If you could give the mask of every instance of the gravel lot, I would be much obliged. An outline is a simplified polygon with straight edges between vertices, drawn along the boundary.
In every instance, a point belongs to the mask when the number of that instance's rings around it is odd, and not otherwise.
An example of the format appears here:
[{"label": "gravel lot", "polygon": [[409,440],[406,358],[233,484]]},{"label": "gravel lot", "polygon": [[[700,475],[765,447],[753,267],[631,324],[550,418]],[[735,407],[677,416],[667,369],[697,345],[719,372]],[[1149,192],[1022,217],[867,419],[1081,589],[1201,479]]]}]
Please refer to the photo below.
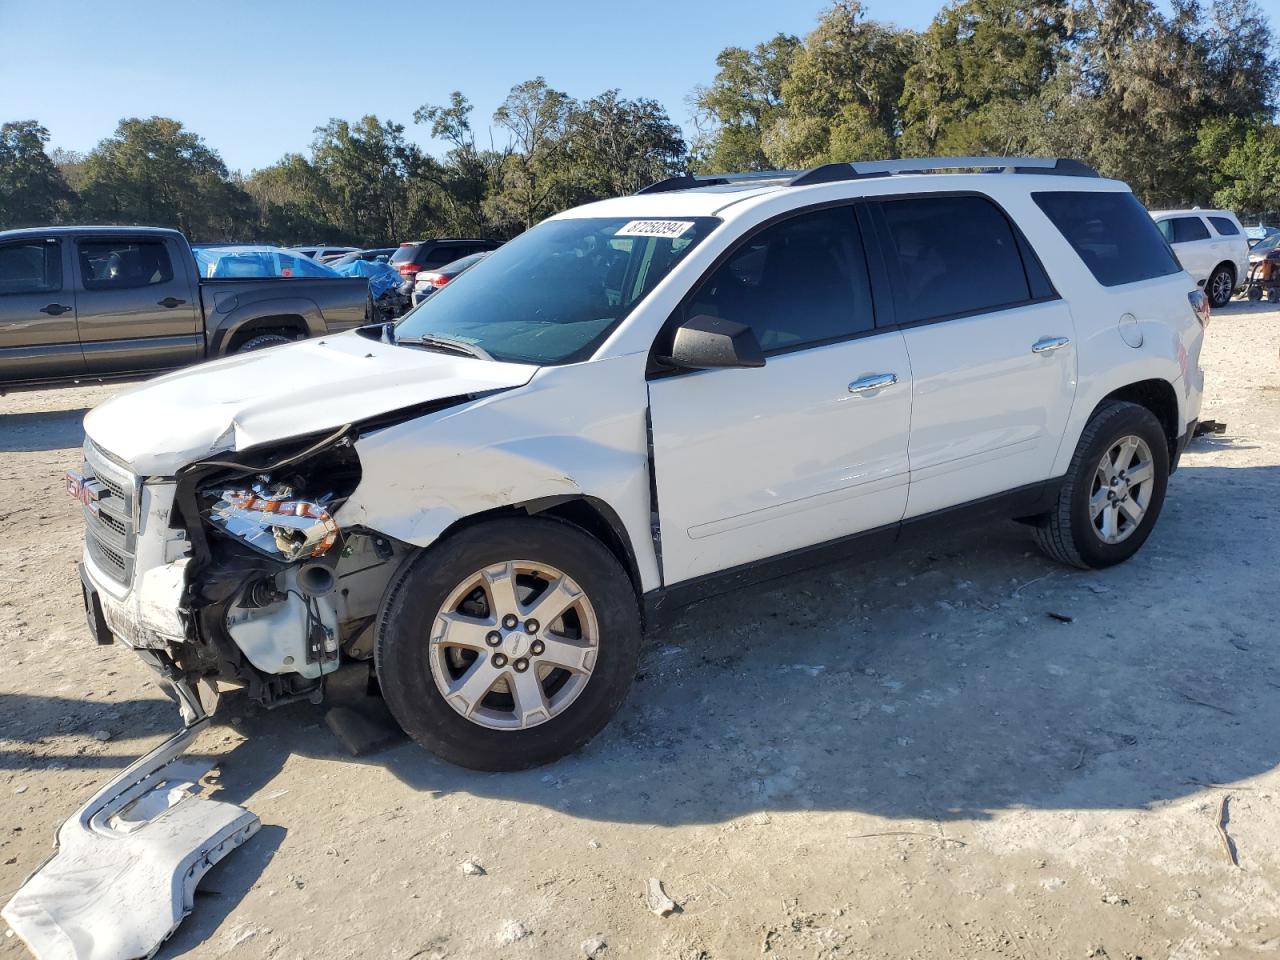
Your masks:
[{"label": "gravel lot", "polygon": [[[263,958],[632,957],[690,960],[750,957],[1237,957],[1280,949],[1280,581],[1280,309],[1236,302],[1214,316],[1205,353],[1208,387],[1203,416],[1227,423],[1224,436],[1196,440],[1173,479],[1163,517],[1143,552],[1131,563],[1097,575],[1059,568],[1040,556],[1014,523],[904,551],[878,564],[830,568],[691,607],[678,624],[650,638],[635,689],[617,720],[580,755],[529,773],[490,775],[453,769],[407,743],[352,761],[322,723],[324,707],[296,705],[269,714],[233,700],[197,747],[223,759],[221,795],[259,813],[264,829],[208,875],[194,912],[159,956]],[[82,524],[59,479],[78,459],[82,414],[113,391],[96,386],[0,397],[0,902],[47,856],[53,831],[104,780],[177,727],[178,715],[128,649],[90,644],[74,575]],[[643,887],[656,876],[682,910],[665,918],[648,912]],[[1217,827],[1223,796],[1238,866],[1231,862]],[[0,937],[0,959],[24,955],[17,937]],[[483,865],[484,875],[463,874],[464,860]]]}]

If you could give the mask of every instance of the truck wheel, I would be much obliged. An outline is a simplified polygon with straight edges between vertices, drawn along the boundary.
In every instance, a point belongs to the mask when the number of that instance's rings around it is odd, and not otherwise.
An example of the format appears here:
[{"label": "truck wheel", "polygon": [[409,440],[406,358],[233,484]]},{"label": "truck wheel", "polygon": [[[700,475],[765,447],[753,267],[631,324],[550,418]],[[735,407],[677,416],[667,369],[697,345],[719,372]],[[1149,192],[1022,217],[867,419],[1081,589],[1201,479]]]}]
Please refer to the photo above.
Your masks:
[{"label": "truck wheel", "polygon": [[1206,284],[1207,291],[1211,306],[1217,308],[1225,306],[1229,303],[1235,288],[1235,271],[1229,264],[1220,264],[1210,276]]},{"label": "truck wheel", "polygon": [[242,354],[296,341],[299,337],[283,332],[272,331],[254,335],[236,347],[231,353],[236,354]]},{"label": "truck wheel", "polygon": [[375,650],[376,673],[388,706],[404,730],[426,749],[455,764],[485,771],[517,770],[547,763],[578,749],[600,731],[619,708],[635,676],[641,638],[637,598],[628,575],[605,546],[567,523],[544,518],[512,518],[480,523],[447,539],[415,559],[388,592],[379,620]]},{"label": "truck wheel", "polygon": [[1098,410],[1085,428],[1065,478],[1055,508],[1039,519],[1035,529],[1036,541],[1048,556],[1062,563],[1086,569],[1099,569],[1126,561],[1139,550],[1151,532],[1161,510],[1169,476],[1169,444],[1159,421],[1148,409],[1134,403],[1117,401]]}]

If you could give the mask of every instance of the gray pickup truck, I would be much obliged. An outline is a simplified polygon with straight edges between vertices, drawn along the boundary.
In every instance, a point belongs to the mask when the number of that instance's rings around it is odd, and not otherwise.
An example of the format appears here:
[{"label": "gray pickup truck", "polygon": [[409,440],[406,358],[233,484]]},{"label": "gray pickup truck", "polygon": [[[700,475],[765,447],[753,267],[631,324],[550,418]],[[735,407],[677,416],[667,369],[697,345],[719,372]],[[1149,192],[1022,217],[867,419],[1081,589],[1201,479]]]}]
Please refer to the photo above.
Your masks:
[{"label": "gray pickup truck", "polygon": [[178,231],[159,228],[71,226],[0,231],[0,392],[78,380],[106,380],[139,376],[245,350],[347,329],[369,321],[368,279],[320,275],[273,277],[202,277],[188,240]]}]

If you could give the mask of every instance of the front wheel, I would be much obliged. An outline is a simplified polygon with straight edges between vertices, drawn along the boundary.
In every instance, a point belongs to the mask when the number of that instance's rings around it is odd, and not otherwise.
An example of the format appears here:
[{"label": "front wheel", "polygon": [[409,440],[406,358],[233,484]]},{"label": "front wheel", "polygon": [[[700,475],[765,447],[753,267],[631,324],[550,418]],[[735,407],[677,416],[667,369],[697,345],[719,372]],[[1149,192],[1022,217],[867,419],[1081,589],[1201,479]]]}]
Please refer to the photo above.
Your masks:
[{"label": "front wheel", "polygon": [[417,557],[392,587],[378,623],[375,663],[381,689],[396,720],[422,746],[449,761],[473,769],[499,771],[523,769],[556,760],[583,745],[604,727],[620,706],[635,676],[641,637],[637,600],[631,581],[615,557],[597,541],[570,524],[540,517],[488,521],[465,529]]},{"label": "front wheel", "polygon": [[1035,528],[1036,541],[1048,555],[1059,562],[1086,569],[1104,568],[1127,560],[1141,548],[1157,520],[1166,492],[1170,466],[1168,442],[1160,423],[1148,409],[1133,403],[1118,401],[1102,407],[1086,425],[1066,475],[1055,508],[1040,519]]}]

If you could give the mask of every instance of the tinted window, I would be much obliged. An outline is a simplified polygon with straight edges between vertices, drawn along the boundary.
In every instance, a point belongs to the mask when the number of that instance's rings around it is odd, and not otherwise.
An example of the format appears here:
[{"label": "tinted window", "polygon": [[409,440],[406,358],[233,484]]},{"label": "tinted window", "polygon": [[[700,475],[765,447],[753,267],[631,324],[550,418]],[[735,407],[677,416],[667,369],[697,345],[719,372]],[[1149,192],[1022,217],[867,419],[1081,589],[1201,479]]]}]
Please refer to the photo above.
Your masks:
[{"label": "tinted window", "polygon": [[36,240],[0,245],[0,295],[9,294],[52,292],[62,289],[61,255],[60,244],[56,241]]},{"label": "tinted window", "polygon": [[397,248],[390,258],[389,262],[395,264],[411,262],[415,254],[421,246],[421,244],[406,243]]},{"label": "tinted window", "polygon": [[568,363],[588,358],[624,317],[720,222],[713,217],[690,217],[679,220],[632,220],[628,218],[572,218],[546,221],[506,244],[462,274],[405,316],[395,330],[401,341],[424,336],[451,339],[479,347],[498,360],[534,363]]},{"label": "tinted window", "polygon": [[1208,219],[1218,234],[1224,236],[1237,236],[1241,232],[1234,222],[1227,218],[1210,216]]},{"label": "tinted window", "polygon": [[81,272],[85,288],[90,290],[135,288],[165,283],[173,279],[172,265],[163,241],[150,241],[119,240],[115,241],[83,241],[78,244]]},{"label": "tinted window", "polygon": [[1056,191],[1031,194],[1036,203],[1063,235],[1099,282],[1106,287],[1179,273],[1182,268],[1149,215],[1131,192],[1096,192]]},{"label": "tinted window", "polygon": [[684,307],[683,318],[710,315],[750,326],[765,351],[777,351],[841,339],[872,328],[873,321],[863,247],[852,208],[836,207],[805,214],[777,223],[744,242],[702,285]]},{"label": "tinted window", "polygon": [[1203,221],[1198,217],[1177,217],[1169,220],[1172,232],[1171,242],[1175,243],[1199,241],[1209,238],[1209,232]]},{"label": "tinted window", "polygon": [[1032,298],[1017,240],[1004,214],[988,199],[972,196],[918,198],[888,201],[881,204],[890,248],[885,252],[895,282],[894,297],[899,322],[912,322],[951,315],[975,313],[1021,303]]}]

